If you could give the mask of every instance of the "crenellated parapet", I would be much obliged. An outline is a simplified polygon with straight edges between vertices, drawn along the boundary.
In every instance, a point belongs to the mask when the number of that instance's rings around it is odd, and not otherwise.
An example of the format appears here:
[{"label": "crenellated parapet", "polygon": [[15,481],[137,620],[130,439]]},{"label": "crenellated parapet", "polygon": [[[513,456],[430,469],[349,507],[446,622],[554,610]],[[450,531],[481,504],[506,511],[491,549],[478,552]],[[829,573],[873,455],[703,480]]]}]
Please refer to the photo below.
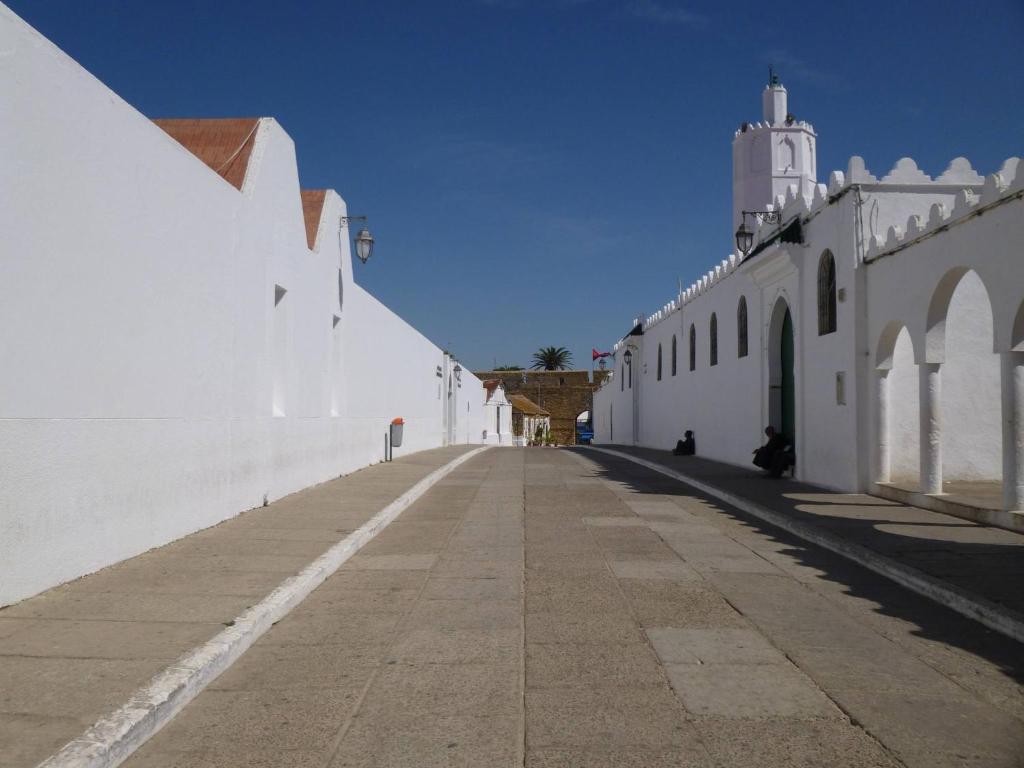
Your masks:
[{"label": "crenellated parapet", "polygon": [[[852,156],[845,171],[835,170],[829,176],[828,183],[817,183],[805,178],[791,185],[765,208],[781,213],[779,222],[766,223],[756,218],[748,223],[754,234],[752,253],[779,235],[780,231],[796,220],[808,220],[855,186],[878,191],[942,191],[948,194],[956,189],[955,201],[951,208],[939,203],[932,204],[927,216],[911,215],[904,226],[890,226],[884,237],[875,236],[869,241],[866,259],[868,260],[935,232],[993,202],[1024,190],[1024,169],[1016,156],[1007,159],[998,172],[982,177],[965,157],[954,158],[942,173],[934,179],[922,171],[911,157],[901,158],[881,179],[872,174],[861,157]],[[652,314],[634,319],[634,326],[640,324],[645,331],[659,324],[692,301],[705,294],[733,273],[745,258],[732,252]],[[748,127],[749,131],[770,127],[759,123]]]},{"label": "crenellated parapet", "polygon": [[952,207],[939,203],[932,204],[926,216],[910,215],[904,226],[889,225],[884,237],[877,235],[870,239],[865,259],[870,261],[948,228],[952,224],[978,212],[1008,196],[1024,192],[1024,168],[1016,156],[1005,161],[999,171],[984,177],[980,176],[964,158],[956,158],[934,182],[919,170],[911,159],[905,158],[883,179],[882,184],[895,178],[895,183],[908,184],[931,183],[937,185],[958,186]]}]

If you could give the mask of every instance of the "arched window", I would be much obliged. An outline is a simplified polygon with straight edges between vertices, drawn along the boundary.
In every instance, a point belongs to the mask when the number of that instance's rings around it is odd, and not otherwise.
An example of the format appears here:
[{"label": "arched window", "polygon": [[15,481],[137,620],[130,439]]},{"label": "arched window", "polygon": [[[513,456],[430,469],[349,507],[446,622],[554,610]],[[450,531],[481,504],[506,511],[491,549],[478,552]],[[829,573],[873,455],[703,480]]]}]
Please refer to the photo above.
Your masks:
[{"label": "arched window", "polygon": [[659,382],[662,378],[662,346],[659,342],[657,354],[657,379]]},{"label": "arched window", "polygon": [[671,347],[671,375],[676,377],[677,371],[677,339],[675,334],[673,333]]},{"label": "arched window", "polygon": [[695,327],[692,323],[689,334],[689,370],[694,372],[696,365],[696,334]]},{"label": "arched window", "polygon": [[836,270],[834,257],[829,250],[825,250],[819,262],[818,275],[818,329],[819,335],[834,333],[837,328],[837,301]]},{"label": "arched window", "polygon": [[712,313],[709,326],[709,351],[710,365],[714,366],[718,364],[717,323],[717,317],[715,313]]},{"label": "arched window", "polygon": [[748,356],[748,329],[747,306],[745,297],[741,296],[738,304],[737,313],[737,356],[740,358]]}]

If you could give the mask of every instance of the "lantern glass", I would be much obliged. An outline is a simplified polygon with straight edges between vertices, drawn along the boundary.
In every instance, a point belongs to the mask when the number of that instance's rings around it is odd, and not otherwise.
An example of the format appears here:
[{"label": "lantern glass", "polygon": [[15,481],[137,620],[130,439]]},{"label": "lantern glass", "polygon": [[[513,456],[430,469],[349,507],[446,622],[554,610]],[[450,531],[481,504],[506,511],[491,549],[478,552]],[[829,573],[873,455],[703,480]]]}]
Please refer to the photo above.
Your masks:
[{"label": "lantern glass", "polygon": [[372,255],[374,243],[374,239],[370,232],[364,228],[358,232],[355,239],[356,249],[356,253],[361,262],[365,264]]},{"label": "lantern glass", "polygon": [[627,365],[631,365],[632,354],[631,351],[627,350],[624,354],[624,361]]},{"label": "lantern glass", "polygon": [[747,255],[751,250],[753,242],[753,233],[745,228],[745,222],[742,222],[735,234],[736,245],[738,249],[743,255]]}]

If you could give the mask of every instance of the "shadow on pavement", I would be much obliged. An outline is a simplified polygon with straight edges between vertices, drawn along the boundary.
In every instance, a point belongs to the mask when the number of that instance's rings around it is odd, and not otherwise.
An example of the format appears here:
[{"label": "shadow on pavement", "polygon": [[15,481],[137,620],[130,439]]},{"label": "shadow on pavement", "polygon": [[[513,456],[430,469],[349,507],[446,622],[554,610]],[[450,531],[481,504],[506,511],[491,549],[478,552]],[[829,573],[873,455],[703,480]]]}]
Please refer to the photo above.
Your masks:
[{"label": "shadow on pavement", "polygon": [[[1006,607],[1010,612],[1019,612],[1024,603],[1024,536],[862,494],[840,494],[791,480],[762,479],[758,472],[693,457],[675,457],[668,452],[617,446],[607,446],[669,467],[844,538]],[[961,649],[988,661],[1018,683],[1024,683],[1024,648],[1018,643],[839,556],[710,497],[685,484],[624,459],[585,449],[572,449],[599,466],[601,478],[624,484],[637,493],[693,497],[702,501],[709,508],[786,547],[782,552],[800,564],[820,572],[820,578],[842,585],[844,593],[874,603],[876,612],[910,623],[915,636]]]}]

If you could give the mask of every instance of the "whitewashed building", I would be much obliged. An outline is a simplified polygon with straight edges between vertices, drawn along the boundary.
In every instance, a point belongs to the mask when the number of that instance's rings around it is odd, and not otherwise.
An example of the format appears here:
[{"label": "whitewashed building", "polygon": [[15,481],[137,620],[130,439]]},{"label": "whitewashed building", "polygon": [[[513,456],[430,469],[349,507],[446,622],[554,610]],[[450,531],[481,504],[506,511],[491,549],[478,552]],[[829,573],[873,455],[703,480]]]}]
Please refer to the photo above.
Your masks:
[{"label": "whitewashed building", "polygon": [[482,441],[485,392],[476,378],[358,285],[354,278],[346,204],[334,191],[300,191],[293,141],[274,119],[154,122],[136,111],[4,6],[0,5],[0,277],[5,293],[0,305],[0,605],[8,604],[295,491],[382,460],[390,420],[404,418],[404,442],[395,455],[450,444]]},{"label": "whitewashed building", "polygon": [[[743,124],[733,139],[734,226],[753,230],[748,255],[730,254],[652,315],[633,319],[631,331],[614,346],[614,376],[594,395],[595,442],[671,448],[687,428],[694,430],[700,456],[747,466],[767,424],[782,430],[796,446],[796,478],[834,489],[887,492],[898,486],[924,504],[961,490],[982,499],[972,506],[1020,510],[1024,505],[1024,169],[1014,157],[989,176],[979,175],[964,158],[955,158],[941,175],[931,179],[908,157],[879,178],[857,157],[819,184],[816,173],[816,132],[788,112],[786,89],[775,80],[764,89],[762,121]],[[1020,516],[981,512],[980,517],[1019,528]]]},{"label": "whitewashed building", "polygon": [[509,446],[513,445],[512,417],[512,404],[506,395],[504,387],[500,379],[488,379],[481,383],[486,393],[484,407],[485,412],[484,421],[484,443],[492,445],[502,445]]}]

